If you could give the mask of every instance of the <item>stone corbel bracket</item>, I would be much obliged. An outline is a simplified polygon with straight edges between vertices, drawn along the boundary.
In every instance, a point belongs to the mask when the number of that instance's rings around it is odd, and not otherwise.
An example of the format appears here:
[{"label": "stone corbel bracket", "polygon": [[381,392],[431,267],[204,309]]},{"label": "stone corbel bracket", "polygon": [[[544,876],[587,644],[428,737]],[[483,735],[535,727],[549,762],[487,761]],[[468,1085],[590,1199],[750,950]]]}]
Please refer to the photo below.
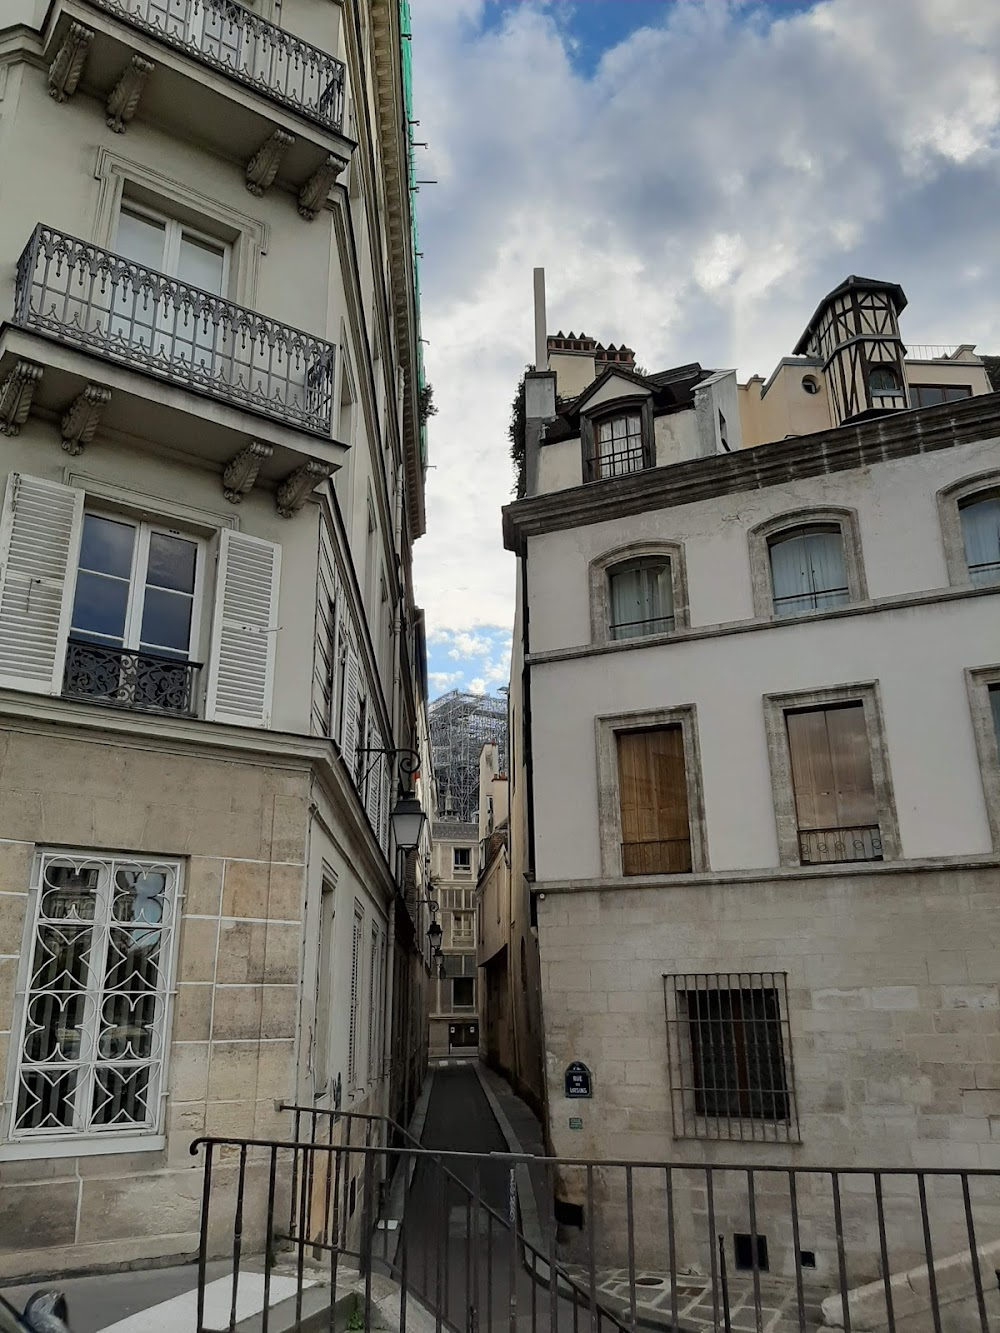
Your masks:
[{"label": "stone corbel bracket", "polygon": [[61,424],[62,448],[72,456],[79,456],[92,441],[101,419],[111,399],[111,390],[104,386],[91,383],[79,394],[63,417]]},{"label": "stone corbel bracket", "polygon": [[282,158],[287,148],[294,144],[295,140],[294,136],[279,129],[274,131],[248,163],[246,169],[246,184],[249,191],[257,197],[261,197],[273,182],[279,169]]},{"label": "stone corbel bracket", "polygon": [[237,452],[224,470],[222,481],[226,500],[234,504],[241,503],[243,496],[251,490],[256,482],[261,464],[273,454],[273,446],[257,440],[251,440]]},{"label": "stone corbel bracket", "polygon": [[71,22],[61,45],[50,66],[48,74],[49,94],[58,102],[63,103],[75,93],[86,62],[90,43],[94,37],[94,31],[79,22]]},{"label": "stone corbel bracket", "polygon": [[320,482],[328,479],[333,473],[333,465],[317,460],[310,460],[291,473],[279,487],[276,494],[277,511],[282,517],[291,518],[302,508],[308,497]]},{"label": "stone corbel bracket", "polygon": [[18,361],[0,388],[0,433],[12,437],[17,436],[29,414],[35,389],[42,377],[42,366],[30,361]]},{"label": "stone corbel bracket", "polygon": [[315,218],[325,202],[333,185],[348,165],[348,159],[335,154],[329,154],[301,189],[298,198],[298,211],[303,218],[310,221]]},{"label": "stone corbel bracket", "polygon": [[107,107],[107,124],[116,133],[123,133],[128,123],[133,119],[146,83],[155,68],[153,63],[138,55],[133,55],[108,98]]}]

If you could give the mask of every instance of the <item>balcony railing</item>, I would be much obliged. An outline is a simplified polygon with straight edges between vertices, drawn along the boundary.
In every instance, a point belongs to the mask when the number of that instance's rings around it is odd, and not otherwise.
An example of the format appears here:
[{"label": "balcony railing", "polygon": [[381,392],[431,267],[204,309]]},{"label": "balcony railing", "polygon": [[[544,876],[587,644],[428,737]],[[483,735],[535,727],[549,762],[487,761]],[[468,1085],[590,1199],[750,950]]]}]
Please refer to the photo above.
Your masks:
[{"label": "balcony railing", "polygon": [[132,710],[164,712],[188,716],[195,712],[195,683],[202,664],[152,653],[71,639],[68,644],[62,692],[65,696]]},{"label": "balcony railing", "polygon": [[331,433],[335,349],[334,345],[39,223],[18,263],[14,322],[112,360],[326,437]]},{"label": "balcony railing", "polygon": [[255,15],[236,0],[89,0],[90,4],[121,19],[170,46],[186,53],[326,128],[341,131],[344,106],[344,64],[331,55]]},{"label": "balcony railing", "polygon": [[627,876],[660,873],[689,873],[692,869],[691,844],[689,838],[680,837],[669,839],[622,841],[622,862],[623,874]]},{"label": "balcony railing", "polygon": [[881,861],[883,857],[882,839],[879,825],[844,828],[840,827],[799,830],[800,859],[803,865],[841,863],[865,861]]}]

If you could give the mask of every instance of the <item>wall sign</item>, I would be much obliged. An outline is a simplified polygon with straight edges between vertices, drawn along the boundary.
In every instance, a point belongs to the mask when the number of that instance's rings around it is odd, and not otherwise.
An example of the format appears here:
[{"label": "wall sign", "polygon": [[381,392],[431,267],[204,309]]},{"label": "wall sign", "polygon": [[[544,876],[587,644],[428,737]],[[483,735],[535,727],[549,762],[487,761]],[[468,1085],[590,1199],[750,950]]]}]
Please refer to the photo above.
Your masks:
[{"label": "wall sign", "polygon": [[581,1062],[575,1060],[567,1068],[564,1076],[565,1098],[592,1098],[592,1077],[591,1072],[587,1066]]},{"label": "wall sign", "polygon": [[569,1126],[570,1130],[578,1131],[583,1129],[583,1122],[582,1118],[576,1117],[569,1117]]}]

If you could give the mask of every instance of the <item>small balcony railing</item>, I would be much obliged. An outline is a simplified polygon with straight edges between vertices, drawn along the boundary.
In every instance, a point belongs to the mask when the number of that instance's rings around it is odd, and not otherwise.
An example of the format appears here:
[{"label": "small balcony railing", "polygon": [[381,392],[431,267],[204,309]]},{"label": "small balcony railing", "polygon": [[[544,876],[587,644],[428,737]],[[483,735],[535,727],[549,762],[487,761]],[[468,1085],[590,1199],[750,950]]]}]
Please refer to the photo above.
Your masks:
[{"label": "small balcony railing", "polygon": [[341,131],[344,107],[344,63],[254,14],[236,0],[89,0],[90,4],[121,19],[166,44],[180,50],[326,128]]},{"label": "small balcony railing", "polygon": [[819,828],[799,831],[800,860],[803,865],[874,861],[882,861],[883,851],[880,826],[868,826]]},{"label": "small balcony railing", "polygon": [[692,870],[691,842],[689,838],[680,837],[667,839],[626,841],[622,842],[622,867],[624,875],[687,873]]},{"label": "small balcony railing", "polygon": [[62,692],[64,696],[126,709],[190,716],[195,713],[195,684],[202,664],[147,652],[71,639],[68,644]]},{"label": "small balcony railing", "polygon": [[20,258],[16,278],[15,323],[112,360],[325,437],[331,433],[335,349],[332,344],[39,223]]}]

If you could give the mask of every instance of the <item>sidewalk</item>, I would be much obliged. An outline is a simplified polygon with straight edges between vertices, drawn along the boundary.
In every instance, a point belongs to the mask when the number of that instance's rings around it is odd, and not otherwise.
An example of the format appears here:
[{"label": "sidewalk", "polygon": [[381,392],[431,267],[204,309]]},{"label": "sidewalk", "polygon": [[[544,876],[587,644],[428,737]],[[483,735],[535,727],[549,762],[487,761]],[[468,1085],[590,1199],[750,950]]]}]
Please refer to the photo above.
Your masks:
[{"label": "sidewalk", "polygon": [[[728,1300],[732,1333],[799,1333],[799,1329],[822,1330],[820,1303],[831,1290],[815,1281],[804,1281],[804,1324],[800,1321],[795,1281],[764,1273],[760,1275],[760,1325],[757,1321],[752,1279],[740,1273],[728,1278]],[[643,1270],[634,1274],[636,1321],[645,1327],[683,1333],[707,1333],[725,1327],[721,1291],[713,1295],[711,1278],[697,1274],[679,1274],[676,1286],[677,1323],[672,1322],[673,1299],[669,1274]],[[503,1077],[481,1063],[475,1067],[510,1152],[543,1156],[545,1152],[542,1127],[530,1107],[520,1099]],[[543,1255],[548,1254],[549,1238],[554,1224],[552,1194],[545,1167],[519,1168],[517,1180],[523,1238]],[[597,1294],[602,1306],[626,1324],[630,1322],[632,1296],[627,1268],[597,1271]],[[590,1286],[588,1269],[575,1263],[560,1264],[564,1273],[585,1290]]]}]

